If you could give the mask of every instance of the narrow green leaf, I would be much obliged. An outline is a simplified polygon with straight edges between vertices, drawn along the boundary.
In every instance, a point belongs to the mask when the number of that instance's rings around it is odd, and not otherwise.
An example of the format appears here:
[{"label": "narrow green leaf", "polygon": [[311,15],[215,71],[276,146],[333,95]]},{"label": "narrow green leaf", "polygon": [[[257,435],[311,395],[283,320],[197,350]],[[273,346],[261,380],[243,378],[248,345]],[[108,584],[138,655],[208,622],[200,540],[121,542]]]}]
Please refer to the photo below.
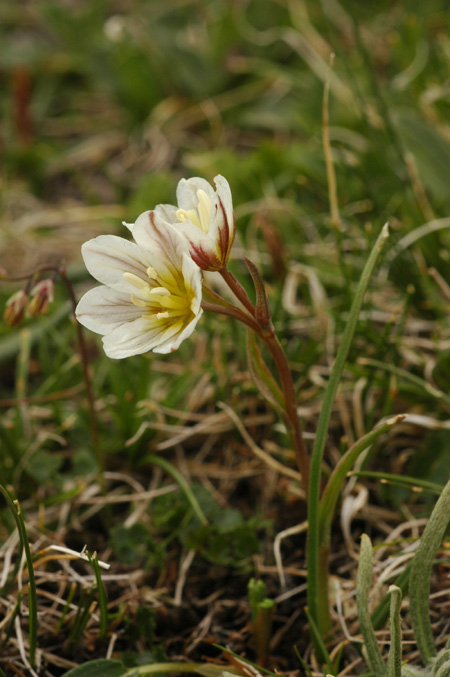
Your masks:
[{"label": "narrow green leaf", "polygon": [[106,594],[101,576],[97,553],[95,553],[92,557],[87,551],[86,554],[93,569],[96,577],[97,590],[100,612],[100,637],[102,638],[106,637],[108,626],[108,620],[109,620]]},{"label": "narrow green leaf", "polygon": [[[388,593],[375,609],[371,616],[372,624],[375,630],[381,629],[385,624],[389,616],[390,599]],[[395,585],[401,589],[403,596],[407,591],[409,583],[410,567],[410,562],[395,580]]]},{"label": "narrow green leaf", "polygon": [[312,673],[308,665],[304,659],[303,659],[298,650],[297,646],[295,646],[294,649],[296,655],[303,669],[307,675],[309,677],[313,677]]},{"label": "narrow green leaf", "polygon": [[433,663],[432,670],[432,677],[447,677],[450,673],[450,649],[444,649],[439,655]]},{"label": "narrow green leaf", "polygon": [[402,597],[402,592],[397,586],[391,585],[389,591],[391,598],[390,612],[391,626],[391,644],[388,659],[387,677],[401,677],[402,651],[401,643],[402,639],[401,622],[400,614]]},{"label": "narrow green leaf", "polygon": [[420,540],[419,546],[413,559],[411,565],[409,589],[411,621],[418,649],[425,663],[430,663],[432,658],[436,655],[436,647],[429,615],[429,600],[432,565],[448,526],[450,513],[450,479],[445,486],[433,510]]},{"label": "narrow green leaf", "polygon": [[399,415],[389,419],[376,427],[357,441],[341,458],[332,473],[328,481],[320,503],[319,516],[320,543],[321,547],[328,545],[330,539],[331,523],[335,513],[336,505],[346,477],[348,473],[360,455],[377,440],[380,436],[384,434],[394,425],[402,421],[405,416]]},{"label": "narrow green leaf", "polygon": [[156,455],[151,454],[145,457],[144,462],[148,462],[157,465],[166,471],[177,483],[183,491],[193,510],[202,524],[207,525],[208,521],[203,512],[196,498],[187,482],[180,472],[170,463],[166,460]]},{"label": "narrow green leaf", "polygon": [[253,281],[256,294],[255,315],[256,318],[263,331],[273,331],[273,328],[271,318],[271,312],[264,283],[258,268],[252,260],[245,256],[245,262]]},{"label": "narrow green leaf", "polygon": [[307,559],[308,581],[308,602],[311,615],[322,633],[328,629],[330,622],[327,611],[327,598],[328,580],[320,580],[320,550],[319,509],[322,468],[322,463],[334,401],[348,354],[353,338],[366,291],[368,287],[373,271],[389,234],[387,223],[381,231],[369,256],[358,284],[340,344],[325,393],[317,427],[317,431],[312,454],[310,476],[308,506],[308,519],[309,523]]},{"label": "narrow green leaf", "polygon": [[310,633],[314,643],[314,645],[318,647],[320,656],[320,659],[325,661],[327,667],[328,673],[334,675],[334,667],[330,656],[328,652],[319,629],[316,624],[308,608],[306,606],[305,611],[308,620],[310,629]]},{"label": "narrow green leaf", "polygon": [[391,484],[413,490],[418,490],[431,493],[439,496],[441,493],[444,485],[442,485],[417,478],[408,476],[401,476],[389,473],[372,471],[355,471],[349,473],[350,476],[377,479],[387,484]]},{"label": "narrow green leaf", "polygon": [[285,415],[283,395],[278,385],[269,370],[263,359],[257,343],[256,337],[253,331],[247,330],[247,357],[250,374],[256,386],[261,394],[273,408],[279,412],[284,417]]},{"label": "narrow green leaf", "polygon": [[369,667],[376,677],[384,677],[386,669],[377,641],[371,621],[369,610],[369,597],[372,580],[372,572],[373,568],[372,563],[373,558],[372,553],[372,545],[369,537],[364,533],[361,538],[361,544],[358,569],[356,599],[361,632],[363,637],[368,659]]},{"label": "narrow green leaf", "polygon": [[394,365],[370,358],[364,358],[359,360],[359,364],[370,367],[378,368],[393,374],[417,386],[426,393],[438,400],[450,405],[450,396],[446,393],[425,380],[406,370],[398,367]]}]

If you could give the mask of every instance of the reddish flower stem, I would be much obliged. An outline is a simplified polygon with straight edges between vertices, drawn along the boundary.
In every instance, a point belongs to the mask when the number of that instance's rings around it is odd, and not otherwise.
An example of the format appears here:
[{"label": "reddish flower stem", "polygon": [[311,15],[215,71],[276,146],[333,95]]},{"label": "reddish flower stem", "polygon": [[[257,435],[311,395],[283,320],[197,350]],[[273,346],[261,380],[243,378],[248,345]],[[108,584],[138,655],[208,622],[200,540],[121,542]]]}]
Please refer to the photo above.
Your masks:
[{"label": "reddish flower stem", "polygon": [[255,316],[255,308],[242,285],[235,277],[232,273],[225,268],[221,269],[223,270],[218,271],[229,287],[233,292],[238,299],[246,309],[252,316]]},{"label": "reddish flower stem", "polygon": [[[296,396],[292,375],[285,353],[272,326],[268,331],[263,329],[256,320],[256,311],[245,290],[236,278],[227,269],[221,269],[220,273],[231,290],[252,316],[255,325],[249,323],[249,318],[245,314],[245,320],[235,314],[231,315],[243,321],[255,331],[264,342],[271,353],[276,366],[282,388],[289,431],[296,458],[297,465],[301,474],[304,491],[308,496],[310,466],[309,459],[304,441],[297,411]],[[215,311],[230,315],[231,313],[224,312],[223,306],[218,305]]]},{"label": "reddish flower stem", "polygon": [[308,454],[304,443],[302,431],[297,411],[296,396],[292,375],[287,359],[286,355],[274,331],[270,335],[266,334],[262,335],[262,338],[271,353],[275,363],[282,387],[287,417],[290,425],[291,430],[289,431],[295,454],[297,465],[302,476],[302,484],[307,498],[308,494],[310,465]]},{"label": "reddish flower stem", "polygon": [[224,314],[240,321],[248,326],[261,336],[261,332],[259,326],[255,320],[235,306],[228,305],[226,306],[205,301],[201,301],[201,307],[206,311],[213,312],[219,314]]}]

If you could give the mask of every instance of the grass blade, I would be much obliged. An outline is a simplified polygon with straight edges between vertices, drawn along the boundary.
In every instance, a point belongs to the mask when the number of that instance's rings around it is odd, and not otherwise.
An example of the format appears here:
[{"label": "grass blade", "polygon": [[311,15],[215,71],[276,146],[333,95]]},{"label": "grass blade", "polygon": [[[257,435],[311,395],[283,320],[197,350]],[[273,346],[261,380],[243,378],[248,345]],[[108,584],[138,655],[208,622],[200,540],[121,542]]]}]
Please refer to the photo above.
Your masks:
[{"label": "grass blade", "polygon": [[341,458],[331,474],[325,489],[320,503],[319,524],[321,546],[329,542],[331,526],[340,492],[347,475],[359,456],[381,436],[385,433],[394,425],[404,419],[404,416],[399,415],[389,419],[375,428],[356,442]]},{"label": "grass blade", "polygon": [[96,580],[100,612],[100,638],[106,637],[108,626],[108,613],[106,593],[101,576],[97,553],[95,553],[91,556],[87,551],[86,554],[93,569],[95,574]]},{"label": "grass blade", "polygon": [[432,567],[435,556],[440,546],[448,526],[450,511],[450,479],[443,490],[432,512],[429,520],[421,538],[419,546],[411,564],[409,590],[411,621],[418,649],[425,663],[429,663],[436,654],[435,642],[429,615],[429,599]]},{"label": "grass blade", "polygon": [[318,649],[320,655],[326,664],[328,673],[334,675],[334,667],[330,656],[328,652],[319,629],[312,616],[308,608],[306,606],[305,611],[308,619],[310,630],[311,637],[315,645]]},{"label": "grass blade", "polygon": [[348,319],[331,373],[319,418],[311,462],[308,508],[309,532],[307,559],[308,581],[308,603],[311,615],[318,625],[320,632],[326,631],[329,626],[329,615],[327,593],[327,581],[320,580],[320,558],[319,509],[322,462],[333,405],[341,377],[357,324],[359,315],[367,288],[374,269],[389,234],[388,227],[386,223],[377,239],[364,268],[358,285]]},{"label": "grass blade", "polygon": [[145,461],[157,465],[166,471],[178,484],[184,493],[194,512],[203,525],[207,525],[208,521],[203,512],[194,494],[186,481],[179,471],[170,463],[164,459],[155,455],[151,454],[145,457]]}]

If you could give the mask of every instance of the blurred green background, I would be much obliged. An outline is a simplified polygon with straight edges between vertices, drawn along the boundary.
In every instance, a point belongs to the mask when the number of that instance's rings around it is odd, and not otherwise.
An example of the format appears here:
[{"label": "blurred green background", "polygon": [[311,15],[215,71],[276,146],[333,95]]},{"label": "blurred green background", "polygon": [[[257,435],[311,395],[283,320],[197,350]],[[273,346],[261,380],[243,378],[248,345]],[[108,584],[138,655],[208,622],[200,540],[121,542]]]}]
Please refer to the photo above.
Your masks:
[{"label": "blurred green background", "polygon": [[[378,228],[387,218],[403,234],[434,216],[446,216],[450,204],[449,89],[450,46],[448,8],[446,0],[424,3],[284,0],[145,1],[69,0],[62,2],[35,0],[31,2],[3,3],[0,9],[1,32],[2,198],[0,261],[24,268],[37,260],[61,256],[77,260],[79,243],[98,232],[117,230],[121,217],[132,222],[140,212],[160,202],[173,202],[177,179],[194,175],[210,178],[221,172],[231,183],[242,238],[261,231],[261,213],[274,224],[297,257],[305,243],[328,234],[328,199],[322,148],[322,103],[324,80],[331,78],[330,123],[342,213],[361,234],[368,220]],[[413,181],[417,174],[428,196],[420,205]],[[328,66],[331,51],[337,55],[332,73]],[[443,266],[443,251],[432,264]]]}]

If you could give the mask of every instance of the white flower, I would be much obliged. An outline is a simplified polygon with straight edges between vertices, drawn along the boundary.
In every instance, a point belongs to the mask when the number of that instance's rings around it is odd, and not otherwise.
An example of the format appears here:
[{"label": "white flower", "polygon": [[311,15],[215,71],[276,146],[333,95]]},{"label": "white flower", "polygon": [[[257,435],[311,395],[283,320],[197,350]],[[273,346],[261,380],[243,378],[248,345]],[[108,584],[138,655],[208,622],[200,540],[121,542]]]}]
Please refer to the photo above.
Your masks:
[{"label": "white flower", "polygon": [[192,259],[204,270],[220,270],[224,268],[228,260],[235,233],[235,221],[230,187],[226,179],[219,175],[214,178],[217,191],[204,179],[198,177],[180,180],[177,189],[178,208],[172,205],[158,205],[155,210],[160,215],[167,221],[174,225],[188,240]]},{"label": "white flower", "polygon": [[85,326],[93,331],[103,335],[104,350],[109,357],[122,358],[150,351],[166,353],[176,350],[184,339],[190,336],[202,314],[201,303],[202,275],[199,268],[190,257],[187,243],[177,230],[150,211],[140,215],[135,224],[130,227],[135,243],[113,235],[100,236],[85,243],[82,248],[82,253],[87,269],[102,285],[87,292],[80,301],[76,310],[77,319]]}]

